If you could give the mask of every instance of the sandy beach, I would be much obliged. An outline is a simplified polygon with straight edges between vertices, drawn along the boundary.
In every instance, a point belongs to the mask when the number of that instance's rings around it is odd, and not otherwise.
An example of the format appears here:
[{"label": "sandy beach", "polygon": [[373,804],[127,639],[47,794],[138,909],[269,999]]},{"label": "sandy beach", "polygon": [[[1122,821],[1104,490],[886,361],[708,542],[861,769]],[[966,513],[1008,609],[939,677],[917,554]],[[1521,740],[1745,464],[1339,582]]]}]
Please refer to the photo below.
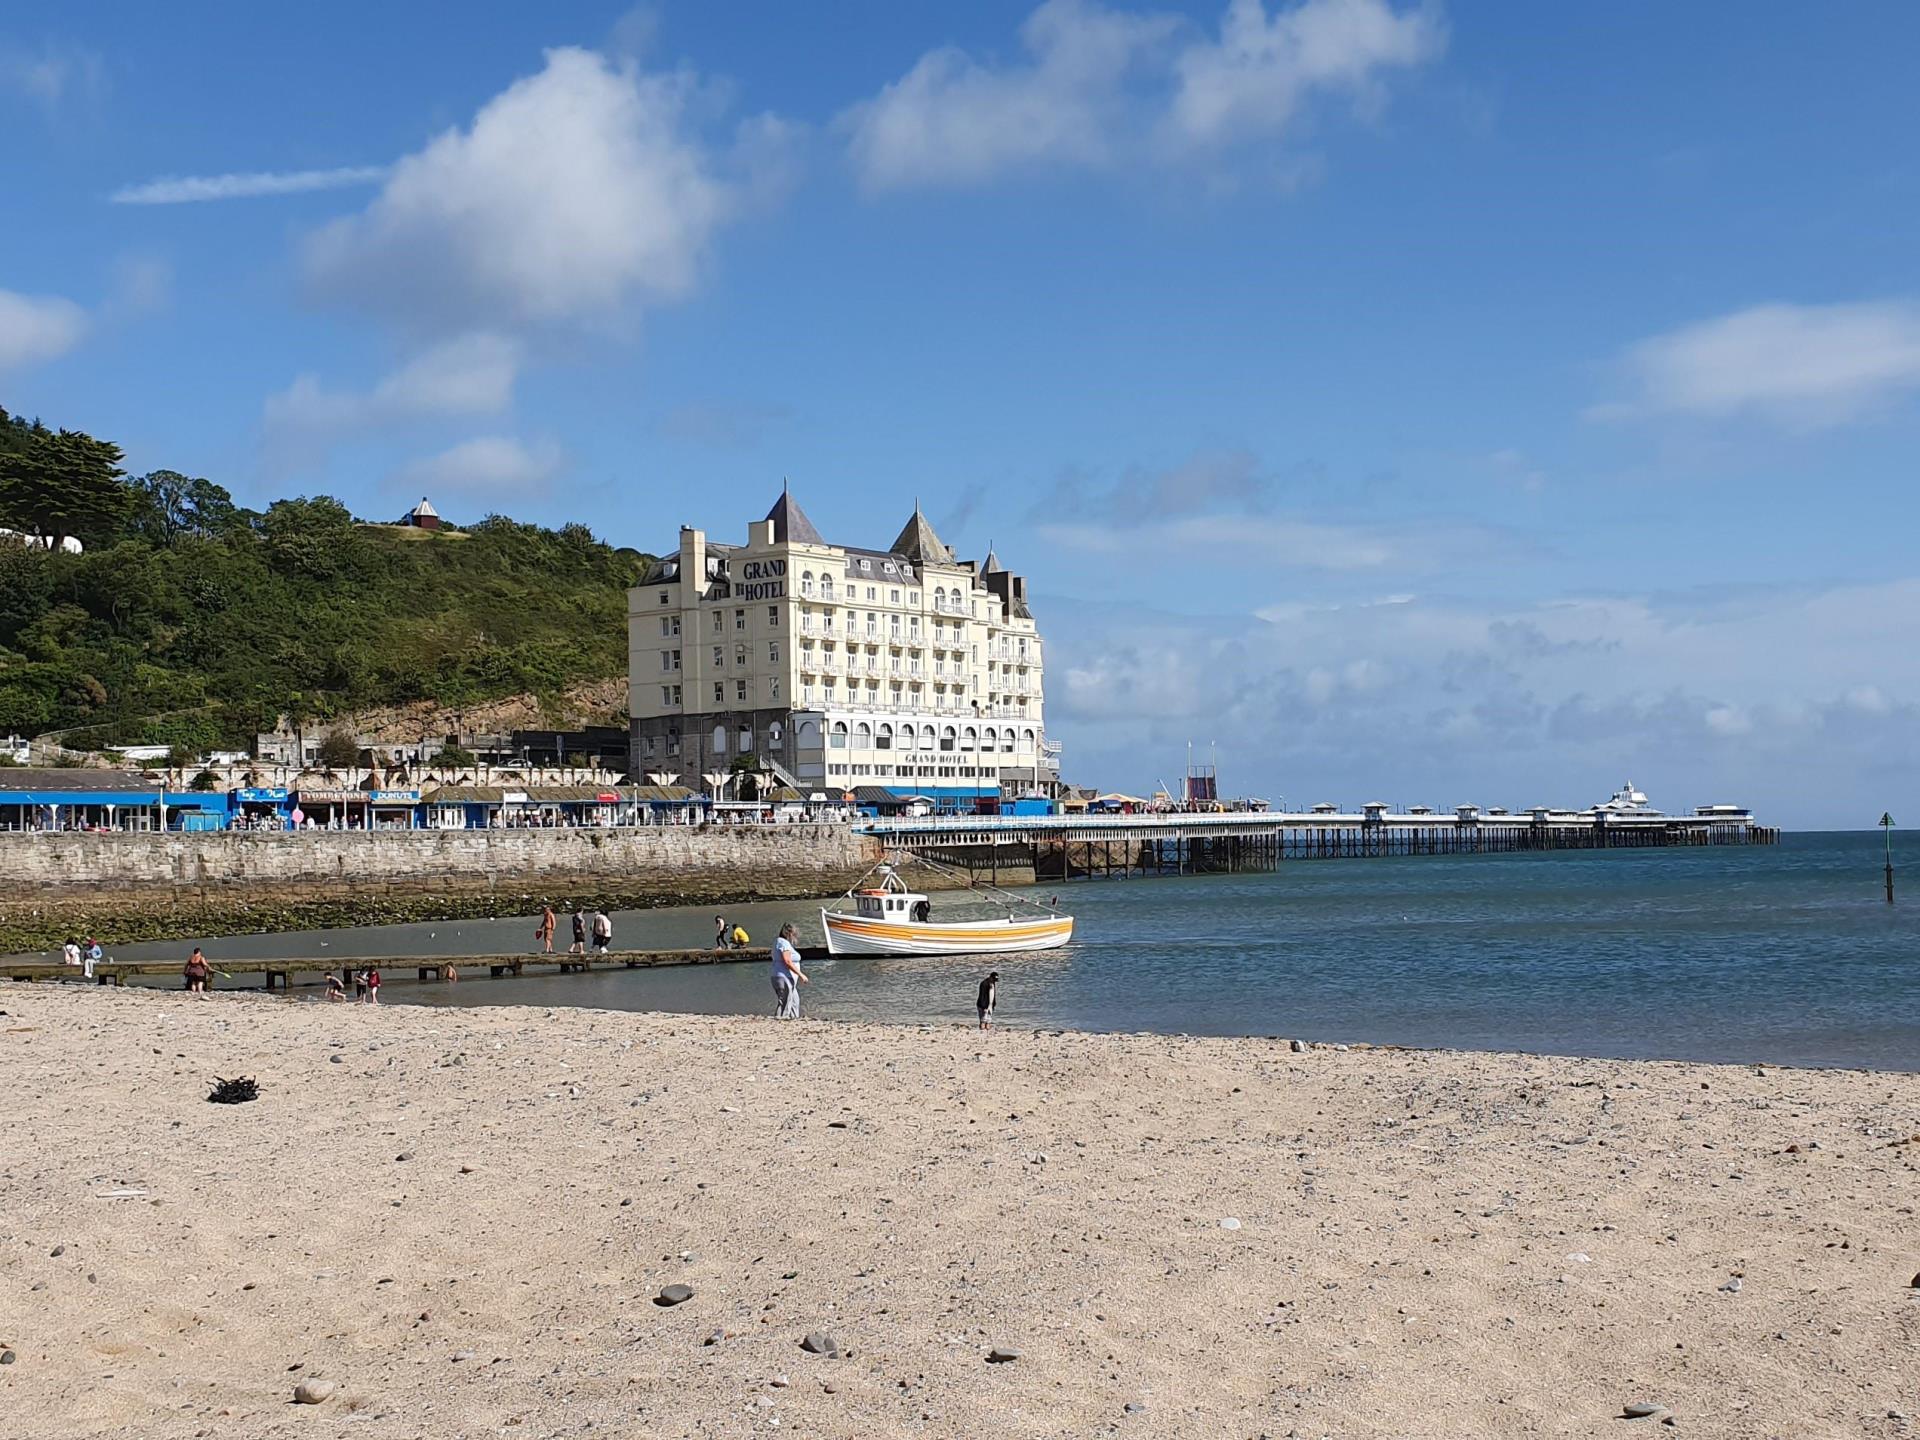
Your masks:
[{"label": "sandy beach", "polygon": [[[712,1019],[578,1010],[366,1008],[313,1001],[15,986],[0,993],[0,1079],[7,1097],[0,1234],[0,1431],[11,1436],[1237,1436],[1657,1435],[1894,1437],[1920,1434],[1920,1075],[1308,1047],[1252,1041]],[[213,1076],[257,1076],[260,1099],[230,1107],[206,1102]],[[812,1333],[832,1337],[838,1357],[801,1348]],[[327,1398],[295,1404],[303,1379]]]}]

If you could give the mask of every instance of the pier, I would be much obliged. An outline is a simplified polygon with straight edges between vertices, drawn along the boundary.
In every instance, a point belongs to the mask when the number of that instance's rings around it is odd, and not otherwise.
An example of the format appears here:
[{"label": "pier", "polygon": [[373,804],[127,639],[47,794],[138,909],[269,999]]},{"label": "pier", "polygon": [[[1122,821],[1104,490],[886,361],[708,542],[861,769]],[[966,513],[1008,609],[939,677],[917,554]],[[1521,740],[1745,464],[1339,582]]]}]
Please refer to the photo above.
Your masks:
[{"label": "pier", "polygon": [[[740,963],[771,964],[771,951],[767,946],[738,949],[684,949],[641,951],[609,951],[603,954],[532,953],[442,956],[285,957],[270,959],[208,959],[214,982],[227,981],[229,990],[241,976],[259,977],[266,991],[290,989],[294,975],[339,975],[343,985],[351,989],[354,971],[372,967],[389,976],[415,970],[420,983],[444,982],[444,969],[449,964],[464,972],[485,968],[491,978],[516,977],[531,973],[585,973],[593,969],[629,969]],[[0,964],[0,977],[16,981],[62,981],[121,986],[130,978],[150,977],[171,978],[184,984],[182,960],[126,962],[97,961],[89,978],[82,967],[55,962],[20,962]],[[826,958],[824,946],[799,947],[804,961]]]},{"label": "pier", "polygon": [[1395,812],[1371,804],[1356,812],[1233,811],[1071,816],[992,816],[877,819],[856,828],[889,846],[992,878],[1001,870],[1029,866],[1039,880],[1269,870],[1291,860],[1773,844],[1780,831],[1754,823],[1747,810],[1717,805],[1686,816],[1605,811],[1569,812],[1538,809],[1516,814],[1489,814],[1468,806],[1449,813]]}]

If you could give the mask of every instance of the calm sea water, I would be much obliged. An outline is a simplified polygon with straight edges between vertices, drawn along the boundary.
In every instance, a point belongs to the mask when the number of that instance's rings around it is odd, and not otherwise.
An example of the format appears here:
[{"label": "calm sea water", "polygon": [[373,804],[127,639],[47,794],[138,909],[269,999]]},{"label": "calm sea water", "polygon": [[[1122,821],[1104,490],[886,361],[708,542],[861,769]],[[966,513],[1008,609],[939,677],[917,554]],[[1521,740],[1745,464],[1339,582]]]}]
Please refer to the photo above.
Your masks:
[{"label": "calm sea water", "polygon": [[[1072,948],[1002,961],[1001,1023],[1039,1027],[1262,1035],[1560,1053],[1920,1069],[1920,847],[1895,838],[1895,862],[1908,887],[1896,907],[1883,902],[1878,834],[1789,835],[1776,847],[1290,862],[1274,873],[1080,882],[1054,890],[1078,921]],[[383,992],[391,1002],[597,1006],[615,1009],[761,1013],[772,1005],[764,963],[500,980],[472,977],[455,986],[394,983]],[[815,1017],[968,1022],[983,960],[846,960],[813,962],[804,1006]],[[311,955],[405,957],[531,949],[531,919],[446,923],[209,941],[209,956]],[[643,948],[708,944],[713,910],[627,912],[616,916],[616,944]],[[818,941],[817,904],[730,907],[761,944],[788,918]],[[120,957],[185,954],[178,945],[123,947]],[[940,901],[954,915],[968,902]]]}]

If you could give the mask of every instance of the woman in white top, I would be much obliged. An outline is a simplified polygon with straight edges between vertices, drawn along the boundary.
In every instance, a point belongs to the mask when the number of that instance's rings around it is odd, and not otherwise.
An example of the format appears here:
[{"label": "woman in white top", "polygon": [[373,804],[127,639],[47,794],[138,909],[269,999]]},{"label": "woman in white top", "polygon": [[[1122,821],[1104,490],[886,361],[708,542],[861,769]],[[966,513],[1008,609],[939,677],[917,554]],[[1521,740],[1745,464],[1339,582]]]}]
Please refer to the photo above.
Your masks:
[{"label": "woman in white top", "polygon": [[800,1019],[799,986],[810,982],[802,969],[798,950],[794,943],[796,929],[791,923],[782,927],[773,947],[771,977],[776,1003],[776,1019]]}]

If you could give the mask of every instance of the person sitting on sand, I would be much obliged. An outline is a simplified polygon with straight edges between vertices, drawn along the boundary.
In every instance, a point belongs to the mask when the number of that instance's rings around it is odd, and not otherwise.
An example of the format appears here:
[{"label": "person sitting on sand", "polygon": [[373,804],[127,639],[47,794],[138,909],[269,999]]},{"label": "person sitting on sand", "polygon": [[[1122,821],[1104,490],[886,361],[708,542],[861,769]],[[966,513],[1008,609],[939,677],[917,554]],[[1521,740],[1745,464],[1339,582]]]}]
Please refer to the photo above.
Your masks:
[{"label": "person sitting on sand", "polygon": [[208,989],[210,967],[200,948],[196,946],[183,969],[187,990],[191,993],[206,993]]},{"label": "person sitting on sand", "polygon": [[800,1019],[799,985],[811,983],[801,967],[799,952],[794,942],[797,932],[790,922],[781,928],[773,947],[771,977],[776,1003],[776,1019]]},{"label": "person sitting on sand", "polygon": [[997,1000],[998,971],[991,973],[981,981],[978,990],[976,1003],[979,1020],[979,1029],[983,1031],[991,1029],[993,1016]]}]

